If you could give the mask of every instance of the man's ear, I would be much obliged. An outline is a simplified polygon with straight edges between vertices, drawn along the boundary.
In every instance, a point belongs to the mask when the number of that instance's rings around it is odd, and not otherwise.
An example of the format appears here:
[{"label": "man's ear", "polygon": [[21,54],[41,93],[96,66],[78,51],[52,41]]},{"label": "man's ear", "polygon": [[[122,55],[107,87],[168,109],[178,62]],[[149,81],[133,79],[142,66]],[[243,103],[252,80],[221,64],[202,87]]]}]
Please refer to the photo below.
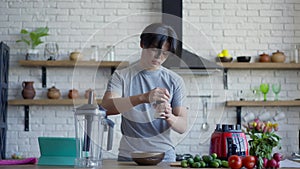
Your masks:
[{"label": "man's ear", "polygon": [[142,42],[140,42],[140,46],[143,50],[144,46]]}]

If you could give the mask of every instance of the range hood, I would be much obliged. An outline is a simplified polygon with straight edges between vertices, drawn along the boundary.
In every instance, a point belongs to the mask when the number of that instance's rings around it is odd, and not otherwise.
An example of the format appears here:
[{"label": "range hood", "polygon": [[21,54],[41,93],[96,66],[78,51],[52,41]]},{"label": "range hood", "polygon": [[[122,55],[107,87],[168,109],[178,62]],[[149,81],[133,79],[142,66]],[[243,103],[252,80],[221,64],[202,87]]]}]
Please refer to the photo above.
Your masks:
[{"label": "range hood", "polygon": [[[190,73],[199,74],[209,74],[216,71],[220,71],[223,67],[213,62],[208,60],[189,51],[185,49],[183,49],[182,44],[182,29],[183,25],[182,18],[182,1],[184,0],[162,0],[162,22],[173,27],[176,32],[177,33],[179,42],[178,47],[178,52],[175,54],[179,57],[170,57],[165,61],[163,65],[166,67],[176,71],[176,72],[186,74]],[[174,17],[169,17],[172,16]]]}]

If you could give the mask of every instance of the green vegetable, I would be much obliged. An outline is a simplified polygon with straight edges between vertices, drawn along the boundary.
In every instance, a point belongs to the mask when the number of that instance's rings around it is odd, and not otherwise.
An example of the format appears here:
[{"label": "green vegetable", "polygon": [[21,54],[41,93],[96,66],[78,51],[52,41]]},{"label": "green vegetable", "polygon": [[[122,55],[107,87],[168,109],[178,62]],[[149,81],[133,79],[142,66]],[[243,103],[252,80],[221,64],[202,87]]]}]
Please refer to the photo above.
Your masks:
[{"label": "green vegetable", "polygon": [[195,154],[194,161],[195,162],[200,162],[202,160],[201,156],[197,154],[196,156]]},{"label": "green vegetable", "polygon": [[209,166],[213,167],[214,168],[218,168],[220,166],[218,162],[217,161],[213,161],[211,162],[210,162]]},{"label": "green vegetable", "polygon": [[222,167],[228,168],[229,166],[228,161],[224,160],[222,160]]},{"label": "green vegetable", "polygon": [[209,164],[213,159],[212,156],[208,155],[203,155],[202,158],[204,162]]}]

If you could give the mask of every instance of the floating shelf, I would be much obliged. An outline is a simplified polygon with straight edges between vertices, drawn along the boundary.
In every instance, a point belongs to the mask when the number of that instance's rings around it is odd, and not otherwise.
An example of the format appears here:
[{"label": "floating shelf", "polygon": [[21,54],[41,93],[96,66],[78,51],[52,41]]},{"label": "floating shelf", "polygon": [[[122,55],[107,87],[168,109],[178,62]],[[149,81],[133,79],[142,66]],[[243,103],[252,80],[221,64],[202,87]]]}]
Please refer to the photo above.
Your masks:
[{"label": "floating shelf", "polygon": [[273,63],[275,62],[266,63],[258,62],[254,63],[236,62],[232,62],[228,63],[226,62],[220,63],[221,62],[217,63],[225,69],[300,69],[300,64],[298,63]]},{"label": "floating shelf", "polygon": [[236,107],[236,112],[237,124],[241,124],[241,117],[242,107],[300,107],[300,100],[284,100],[280,101],[226,101],[226,106],[229,107]]},{"label": "floating shelf", "polygon": [[244,69],[242,70],[251,69],[263,69],[280,70],[278,69],[285,70],[295,70],[300,69],[300,64],[298,63],[278,63],[270,62],[266,63],[260,62],[251,63],[239,62],[220,62],[216,63],[218,64],[224,68],[223,75],[223,79],[224,89],[228,89],[228,83],[227,79],[228,73],[228,69]]},{"label": "floating shelf", "polygon": [[[15,106],[25,106],[25,105],[29,106],[33,105],[40,106],[46,105],[44,106],[68,106],[77,105],[86,104],[88,103],[88,99],[17,99],[13,100],[8,100],[8,105]],[[99,104],[101,103],[101,99],[97,99],[97,103]]]},{"label": "floating shelf", "polygon": [[[8,105],[15,106],[24,106],[24,131],[29,131],[29,106],[35,105],[38,106],[75,106],[73,107],[88,103],[88,99],[16,99],[14,100],[8,100]],[[102,100],[100,99],[98,99],[96,100],[97,104],[100,104]]]},{"label": "floating shelf", "polygon": [[244,107],[271,107],[275,106],[286,107],[291,107],[296,106],[294,107],[300,106],[300,100],[284,100],[280,101],[228,101],[226,102],[226,106],[231,107],[235,107],[239,106]]},{"label": "floating shelf", "polygon": [[41,67],[42,71],[42,87],[44,88],[48,87],[46,85],[47,77],[46,79],[47,74],[46,67],[91,67],[110,67],[111,69],[111,73],[113,73],[117,67],[126,67],[130,64],[129,63],[128,61],[78,61],[62,60],[52,61],[32,60],[19,60],[19,65],[23,66],[32,67]]}]

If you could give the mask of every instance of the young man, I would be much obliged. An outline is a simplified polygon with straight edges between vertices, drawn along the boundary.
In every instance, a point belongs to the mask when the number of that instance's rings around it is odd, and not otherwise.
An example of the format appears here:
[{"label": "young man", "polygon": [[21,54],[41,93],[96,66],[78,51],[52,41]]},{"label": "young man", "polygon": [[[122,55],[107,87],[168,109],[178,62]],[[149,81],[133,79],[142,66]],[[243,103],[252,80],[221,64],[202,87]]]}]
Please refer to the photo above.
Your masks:
[{"label": "young man", "polygon": [[[140,37],[140,46],[142,49],[141,57],[139,61],[124,69],[116,70],[108,83],[101,105],[106,109],[108,115],[121,114],[122,121],[121,126],[122,137],[120,143],[118,161],[126,161],[131,160],[131,152],[136,151],[161,151],[165,152],[165,156],[164,161],[171,162],[176,161],[174,146],[171,141],[170,135],[171,129],[179,133],[184,133],[187,127],[187,112],[184,101],[185,99],[185,87],[183,79],[178,75],[162,66],[167,57],[175,57],[176,49],[178,43],[175,31],[169,26],[159,23],[155,23],[146,27],[143,31]],[[161,113],[159,118],[154,118],[153,103],[155,103],[155,109]]]}]

